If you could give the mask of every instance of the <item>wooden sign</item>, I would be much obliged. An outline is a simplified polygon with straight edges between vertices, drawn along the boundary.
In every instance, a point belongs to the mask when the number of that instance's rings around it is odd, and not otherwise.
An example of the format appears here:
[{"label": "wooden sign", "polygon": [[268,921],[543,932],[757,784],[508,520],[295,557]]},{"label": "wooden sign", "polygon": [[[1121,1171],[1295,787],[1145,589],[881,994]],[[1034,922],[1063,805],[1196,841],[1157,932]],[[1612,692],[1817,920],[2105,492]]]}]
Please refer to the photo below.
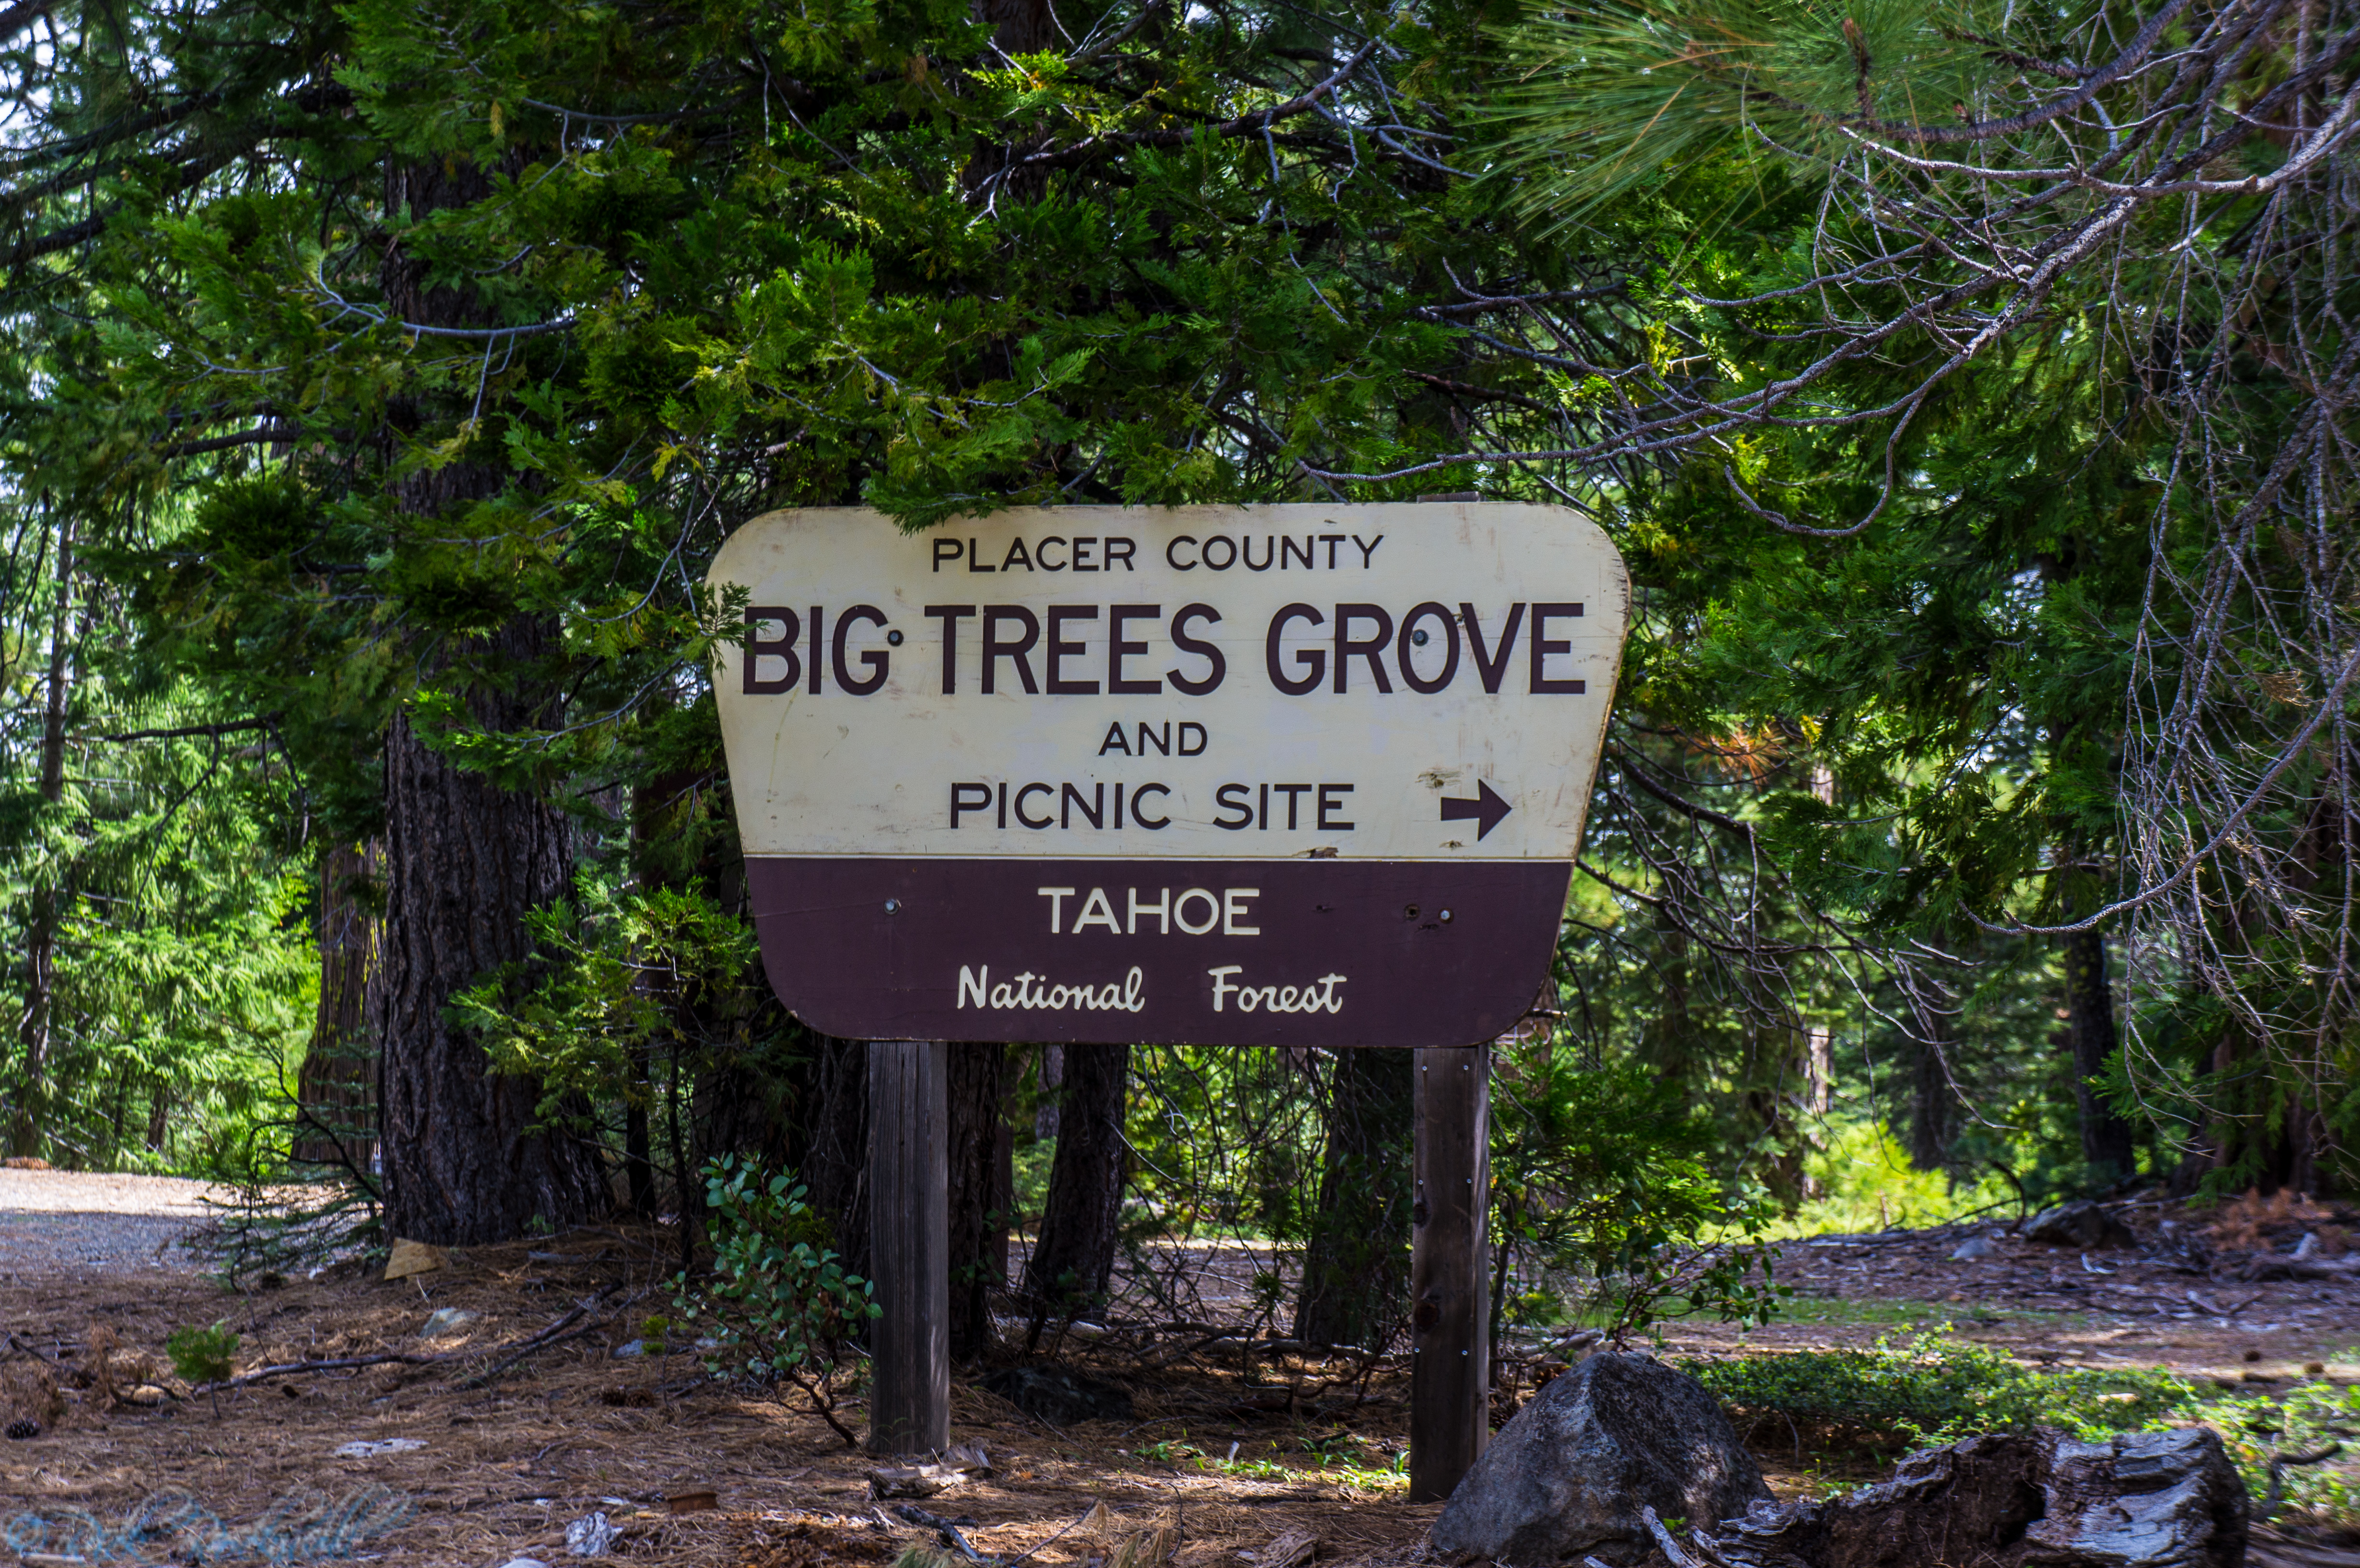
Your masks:
[{"label": "wooden sign", "polygon": [[866,509],[773,513],[740,528],[718,554],[710,584],[746,592],[745,640],[717,661],[720,714],[764,960],[781,1002],[814,1028],[845,1038],[1434,1047],[1488,1040],[1521,1017],[1546,975],[1613,690],[1628,604],[1622,560],[1599,528],[1569,509],[1489,502],[1153,509],[1081,507],[1016,511],[910,535]]}]

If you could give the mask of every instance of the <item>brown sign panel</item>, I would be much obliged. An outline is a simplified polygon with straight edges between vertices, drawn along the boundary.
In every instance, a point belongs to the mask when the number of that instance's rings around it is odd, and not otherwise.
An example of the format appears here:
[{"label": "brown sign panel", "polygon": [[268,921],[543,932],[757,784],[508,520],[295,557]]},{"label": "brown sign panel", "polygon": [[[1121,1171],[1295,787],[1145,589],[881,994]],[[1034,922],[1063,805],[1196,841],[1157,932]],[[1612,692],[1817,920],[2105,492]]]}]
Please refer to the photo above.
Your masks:
[{"label": "brown sign panel", "polygon": [[865,510],[774,514],[738,530],[713,569],[714,586],[746,590],[746,644],[723,655],[716,681],[765,964],[782,1002],[814,1028],[847,1038],[1406,1046],[1463,1045],[1498,1034],[1524,1013],[1546,976],[1616,672],[1627,596],[1621,560],[1593,525],[1560,507],[1448,505],[1020,511],[911,536]]}]

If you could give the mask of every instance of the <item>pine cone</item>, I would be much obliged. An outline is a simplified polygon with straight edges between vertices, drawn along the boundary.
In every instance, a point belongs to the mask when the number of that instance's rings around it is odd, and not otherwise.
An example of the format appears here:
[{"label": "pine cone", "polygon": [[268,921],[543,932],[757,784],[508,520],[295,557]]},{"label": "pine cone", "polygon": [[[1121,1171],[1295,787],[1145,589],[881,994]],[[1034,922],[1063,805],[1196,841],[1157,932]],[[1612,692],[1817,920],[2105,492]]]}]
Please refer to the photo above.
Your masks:
[{"label": "pine cone", "polygon": [[5,1435],[11,1440],[27,1440],[39,1436],[43,1429],[39,1421],[27,1417],[9,1421],[5,1430]]}]

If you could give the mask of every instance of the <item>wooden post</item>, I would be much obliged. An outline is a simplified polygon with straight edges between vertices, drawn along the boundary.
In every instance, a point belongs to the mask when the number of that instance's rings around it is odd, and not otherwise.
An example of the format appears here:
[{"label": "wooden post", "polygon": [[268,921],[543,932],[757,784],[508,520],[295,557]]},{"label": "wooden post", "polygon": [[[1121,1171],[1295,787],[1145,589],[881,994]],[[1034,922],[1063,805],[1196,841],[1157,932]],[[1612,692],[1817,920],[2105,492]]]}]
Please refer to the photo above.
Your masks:
[{"label": "wooden post", "polygon": [[868,1448],[882,1455],[943,1451],[949,1443],[949,1364],[947,1342],[949,1279],[946,1046],[940,1042],[893,1040],[869,1043],[869,1138],[868,1160],[871,1272],[881,1313],[871,1328],[873,1381]]},{"label": "wooden post", "polygon": [[1447,1498],[1485,1448],[1489,1434],[1488,1297],[1485,1239],[1488,1196],[1488,1047],[1415,1050],[1413,1245],[1411,1273],[1413,1366],[1409,1501],[1437,1501]]}]

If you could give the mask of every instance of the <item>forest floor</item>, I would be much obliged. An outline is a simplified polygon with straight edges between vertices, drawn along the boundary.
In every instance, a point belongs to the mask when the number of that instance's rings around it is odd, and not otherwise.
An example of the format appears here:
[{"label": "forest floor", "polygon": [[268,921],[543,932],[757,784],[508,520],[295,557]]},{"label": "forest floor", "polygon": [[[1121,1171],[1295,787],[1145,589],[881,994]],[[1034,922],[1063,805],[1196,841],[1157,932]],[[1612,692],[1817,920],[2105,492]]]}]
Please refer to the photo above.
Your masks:
[{"label": "forest floor", "polygon": [[[134,1540],[140,1524],[218,1528],[208,1560],[320,1561],[340,1552],[398,1568],[497,1568],[519,1555],[563,1564],[565,1526],[596,1511],[620,1530],[621,1560],[737,1568],[883,1563],[937,1537],[870,1500],[869,1468],[813,1414],[715,1386],[688,1354],[617,1356],[652,1316],[675,1316],[666,1283],[676,1263],[661,1232],[597,1226],[537,1243],[465,1250],[443,1269],[390,1283],[353,1267],[235,1293],[131,1227],[189,1222],[183,1215],[28,1209],[22,1180],[0,1189],[0,1383],[54,1380],[65,1407],[38,1437],[0,1443],[0,1562],[180,1562]],[[1065,1341],[1065,1358],[1131,1392],[1132,1416],[1054,1429],[960,1376],[953,1392],[953,1441],[984,1446],[994,1473],[917,1505],[957,1522],[979,1552],[1062,1568],[1169,1561],[1180,1568],[1235,1568],[1290,1531],[1317,1539],[1317,1568],[1383,1568],[1414,1561],[1437,1508],[1409,1505],[1394,1460],[1405,1441],[1407,1377],[1395,1359],[1357,1386],[1351,1367],[1262,1355],[1249,1370],[1196,1326],[1159,1335],[1146,1328]],[[2360,1377],[2360,1293],[2348,1283],[2228,1284],[2175,1273],[2147,1251],[2080,1255],[2004,1237],[1991,1258],[1951,1261],[1966,1227],[1786,1243],[1781,1276],[1799,1289],[1786,1322],[1744,1334],[1714,1324],[1673,1326],[1664,1355],[1724,1356],[1864,1345],[1946,1324],[2033,1365],[2143,1365],[2237,1385]],[[174,1330],[219,1321],[242,1335],[237,1367],[398,1352],[448,1359],[277,1377],[207,1398],[173,1378],[164,1344]],[[1887,1473],[1894,1452],[1813,1449],[1782,1421],[1749,1435],[1775,1490],[1787,1496],[1859,1484]],[[2360,1546],[2275,1540],[2252,1560],[2283,1568],[2360,1563]],[[446,1335],[421,1339],[428,1315],[446,1307],[475,1315]],[[554,1324],[561,1332],[512,1366],[499,1364]],[[29,1234],[66,1239],[36,1254],[17,1242]],[[1513,1377],[1495,1414],[1505,1415],[1522,1388]],[[2136,1221],[2151,1244],[2161,1211]]]}]

